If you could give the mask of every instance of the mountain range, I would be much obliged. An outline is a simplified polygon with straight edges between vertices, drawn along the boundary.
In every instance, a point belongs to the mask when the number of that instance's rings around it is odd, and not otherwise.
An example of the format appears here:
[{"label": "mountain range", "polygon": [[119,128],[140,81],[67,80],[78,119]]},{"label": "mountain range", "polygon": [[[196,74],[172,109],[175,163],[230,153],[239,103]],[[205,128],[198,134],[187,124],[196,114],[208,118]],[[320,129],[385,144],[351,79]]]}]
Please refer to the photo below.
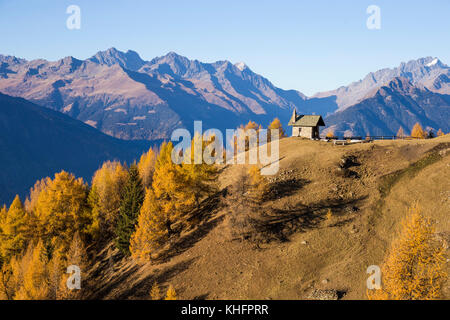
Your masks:
[{"label": "mountain range", "polygon": [[293,108],[304,114],[319,114],[326,116],[325,121],[329,130],[334,130],[336,134],[387,135],[395,134],[401,124],[407,132],[411,127],[411,123],[420,122],[423,126],[435,129],[450,130],[447,116],[449,105],[447,96],[450,92],[450,68],[435,57],[422,58],[403,63],[397,68],[380,70],[369,74],[363,79],[332,91],[317,93],[309,98],[297,90],[284,90],[276,87],[267,79],[255,73],[244,63],[232,63],[228,61],[205,63],[187,58],[172,52],[145,62],[135,51],[123,52],[111,47],[83,61],[70,56],[54,62],[41,59],[29,61],[11,56],[0,55],[0,92],[13,96],[24,98],[32,102],[61,112],[82,121],[111,136],[129,140],[145,140],[168,139],[175,128],[184,127],[192,130],[193,120],[202,120],[205,128],[212,127],[220,129],[233,128],[250,120],[266,125],[275,117],[279,117],[283,124],[287,124]]}]

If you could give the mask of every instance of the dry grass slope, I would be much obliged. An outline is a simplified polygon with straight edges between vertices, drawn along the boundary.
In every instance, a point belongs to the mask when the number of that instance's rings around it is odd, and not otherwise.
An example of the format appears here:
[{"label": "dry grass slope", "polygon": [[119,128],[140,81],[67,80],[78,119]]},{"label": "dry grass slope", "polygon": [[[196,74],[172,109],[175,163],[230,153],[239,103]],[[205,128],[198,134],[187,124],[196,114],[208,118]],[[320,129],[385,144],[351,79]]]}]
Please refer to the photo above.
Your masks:
[{"label": "dry grass slope", "polygon": [[[136,265],[132,260],[123,260],[109,247],[103,251],[97,264],[91,271],[91,280],[97,288],[88,297],[102,299],[148,299],[152,285],[156,280],[164,293],[170,285],[175,286],[179,299],[305,299],[318,290],[335,290],[339,299],[366,299],[366,270],[369,265],[382,263],[390,243],[395,236],[408,207],[415,201],[419,202],[425,215],[437,220],[437,231],[448,244],[450,233],[449,215],[450,203],[450,135],[435,139],[412,141],[377,141],[373,143],[347,146],[334,146],[329,143],[287,138],[280,142],[280,171],[276,177],[270,177],[271,193],[262,209],[270,213],[273,232],[276,236],[257,247],[250,243],[230,240],[227,235],[226,210],[214,199],[208,200],[195,216],[197,227],[182,234],[178,241],[178,250],[156,264]],[[236,165],[222,168],[220,179],[222,190],[231,184],[240,170]],[[333,213],[331,218],[326,218],[329,208]]]}]

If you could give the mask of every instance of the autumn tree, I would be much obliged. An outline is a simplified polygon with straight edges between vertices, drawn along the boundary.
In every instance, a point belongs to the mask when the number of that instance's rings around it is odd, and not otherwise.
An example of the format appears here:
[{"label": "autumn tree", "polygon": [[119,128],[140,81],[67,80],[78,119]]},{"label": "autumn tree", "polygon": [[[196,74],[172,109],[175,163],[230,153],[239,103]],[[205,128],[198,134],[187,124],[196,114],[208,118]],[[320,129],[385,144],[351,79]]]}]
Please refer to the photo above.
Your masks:
[{"label": "autumn tree", "polygon": [[104,163],[100,169],[96,171],[93,177],[92,184],[88,199],[90,207],[91,205],[94,224],[92,232],[101,232],[103,238],[109,238],[113,235],[117,221],[122,200],[122,196],[128,177],[128,173],[125,167],[119,162],[111,162],[109,161]]},{"label": "autumn tree", "polygon": [[258,241],[258,232],[257,228],[261,217],[260,205],[263,200],[267,187],[265,180],[261,175],[257,166],[253,166],[248,170],[243,167],[239,172],[234,182],[229,186],[225,202],[229,212],[228,219],[228,223],[229,233],[232,239],[244,240],[248,239],[254,241]]},{"label": "autumn tree", "polygon": [[147,152],[142,155],[139,162],[138,163],[138,168],[144,187],[147,188],[151,187],[155,168],[156,157],[156,153],[151,147]]},{"label": "autumn tree", "polygon": [[333,217],[333,214],[330,208],[329,208],[326,215],[326,219],[329,221],[331,221]]},{"label": "autumn tree", "polygon": [[177,300],[177,295],[175,290],[173,286],[171,285],[170,285],[167,291],[166,295],[165,300]]},{"label": "autumn tree", "polygon": [[150,261],[155,250],[162,246],[168,238],[168,230],[170,230],[170,221],[168,220],[169,216],[164,210],[154,193],[152,189],[147,189],[144,202],[141,208],[137,223],[136,230],[131,237],[130,242],[130,249],[131,255],[135,260],[144,262],[146,261]]},{"label": "autumn tree", "polygon": [[400,127],[398,131],[396,136],[398,137],[396,138],[402,139],[406,137],[403,127]]},{"label": "autumn tree", "polygon": [[217,177],[218,173],[217,168],[214,164],[208,164],[200,160],[196,161],[195,156],[195,145],[199,150],[196,152],[203,154],[207,145],[207,143],[203,141],[202,137],[196,134],[192,140],[190,151],[186,156],[190,157],[190,163],[183,162],[180,168],[179,166],[179,181],[184,183],[185,193],[191,193],[194,197],[195,204],[198,206],[201,199],[205,197],[209,196],[218,190],[217,183]]},{"label": "autumn tree", "polygon": [[[71,274],[66,273],[67,267],[73,265],[79,267],[82,276],[87,273],[88,264],[88,260],[86,248],[83,241],[78,232],[76,232],[73,238],[68,252],[67,257],[64,261],[64,269],[58,269],[58,265],[59,261],[56,261],[55,265],[55,272],[60,272],[60,274],[56,298],[59,300],[73,300],[81,298],[81,291],[77,289],[69,289],[67,285],[67,281]],[[59,277],[56,275],[56,280]]]},{"label": "autumn tree", "polygon": [[266,180],[261,174],[260,170],[257,165],[253,165],[249,168],[248,172],[249,178],[249,195],[256,204],[260,204],[262,201],[267,191],[268,186]]},{"label": "autumn tree", "polygon": [[409,211],[407,218],[403,221],[401,234],[392,244],[390,252],[382,268],[382,276],[383,284],[382,288],[368,293],[370,299],[415,300],[423,300],[436,299],[440,297],[443,283],[446,279],[445,265],[446,261],[445,254],[445,248],[442,243],[436,237],[434,223],[429,219],[424,217],[421,213],[418,205],[414,205]]},{"label": "autumn tree", "polygon": [[280,139],[287,136],[286,135],[286,134],[279,119],[280,118],[275,118],[270,124],[268,127],[268,141],[271,141],[271,132],[270,130],[274,129],[278,129],[279,131],[279,137]]},{"label": "autumn tree", "polygon": [[145,190],[142,184],[138,169],[136,165],[132,165],[129,169],[127,182],[124,191],[121,203],[117,225],[115,231],[116,238],[115,241],[116,246],[123,254],[128,255],[130,254],[129,248],[130,244],[130,238],[135,229],[140,210],[145,196]]},{"label": "autumn tree", "polygon": [[0,226],[1,231],[0,236],[0,254],[6,263],[12,256],[20,254],[26,247],[32,236],[32,230],[31,219],[26,212],[18,195],[15,198],[6,214],[5,211],[1,214],[6,216],[1,219]]},{"label": "autumn tree", "polygon": [[327,138],[333,138],[335,136],[333,131],[331,130],[329,130],[326,135]]},{"label": "autumn tree", "polygon": [[411,137],[420,139],[424,139],[426,135],[423,129],[419,123],[417,122],[414,126],[411,132]]},{"label": "autumn tree", "polygon": [[151,288],[150,293],[150,299],[153,300],[160,300],[161,298],[161,291],[159,286],[157,282],[155,281]]},{"label": "autumn tree", "polygon": [[35,246],[30,246],[26,253],[18,263],[14,265],[13,270],[14,276],[17,280],[16,281],[18,289],[14,296],[14,299],[19,300],[45,300],[49,298],[50,290],[47,264],[48,260],[42,240]]},{"label": "autumn tree", "polygon": [[189,187],[189,176],[186,172],[185,168],[181,165],[175,164],[172,160],[172,156],[173,144],[171,142],[162,144],[159,155],[156,161],[155,170],[152,186],[154,194],[165,217],[167,231],[169,236],[173,233],[172,224],[178,220],[188,212],[192,208],[196,201],[196,195]]},{"label": "autumn tree", "polygon": [[48,177],[38,180],[30,190],[28,197],[25,199],[24,206],[26,211],[28,212],[35,213],[35,211],[39,196],[42,190],[44,190],[51,181],[52,180]]},{"label": "autumn tree", "polygon": [[93,222],[92,216],[88,206],[87,199],[88,188],[81,178],[77,179],[71,174],[63,171],[56,174],[54,179],[48,182],[48,185],[40,192],[36,206],[36,214],[39,225],[40,236],[43,240],[46,247],[50,247],[52,249],[60,247],[63,252],[67,251],[74,235],[78,231],[83,236],[88,236],[90,228]]},{"label": "autumn tree", "polygon": [[443,131],[440,129],[439,129],[437,133],[437,137],[444,136],[445,135]]},{"label": "autumn tree", "polygon": [[[239,153],[238,146],[242,143],[244,147],[244,151],[248,151],[252,145],[252,138],[257,146],[259,142],[259,132],[262,128],[262,126],[253,121],[249,121],[245,126],[241,125],[238,129],[238,131],[235,137],[232,137],[232,141],[229,142],[234,146],[234,151],[236,156]],[[251,137],[254,135],[254,138]]]}]

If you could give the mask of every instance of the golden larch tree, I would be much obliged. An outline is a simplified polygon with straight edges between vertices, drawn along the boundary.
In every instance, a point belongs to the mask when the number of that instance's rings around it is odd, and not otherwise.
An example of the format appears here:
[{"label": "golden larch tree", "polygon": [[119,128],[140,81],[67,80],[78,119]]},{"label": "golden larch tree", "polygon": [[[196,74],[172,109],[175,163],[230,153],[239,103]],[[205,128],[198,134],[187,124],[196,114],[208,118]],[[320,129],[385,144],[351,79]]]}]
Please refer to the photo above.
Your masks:
[{"label": "golden larch tree", "polygon": [[155,281],[151,288],[150,293],[150,299],[153,300],[160,300],[161,298],[161,291],[159,286],[157,282]]},{"label": "golden larch tree", "polygon": [[409,209],[408,215],[402,223],[402,229],[401,233],[397,239],[393,241],[390,252],[382,268],[382,288],[368,293],[369,299],[412,300],[427,300],[440,298],[442,286],[447,276],[445,269],[446,258],[445,255],[445,249],[442,242],[436,238],[435,229],[435,225],[430,219],[426,218],[421,214],[419,206],[417,204]]},{"label": "golden larch tree", "polygon": [[191,209],[195,203],[196,195],[189,190],[189,178],[182,166],[173,162],[171,157],[173,148],[172,142],[168,143],[163,143],[159,154],[156,161],[154,177],[153,178],[152,189],[161,209],[166,217],[168,232],[169,236],[172,232],[171,225],[178,219]]},{"label": "golden larch tree", "polygon": [[279,119],[280,118],[275,118],[270,124],[268,127],[268,141],[272,141],[270,139],[271,132],[269,131],[272,129],[278,129],[279,131],[279,137],[280,139],[287,136],[286,135],[286,134]]},{"label": "golden larch tree", "polygon": [[437,133],[437,137],[443,136],[446,134],[441,130],[443,129],[439,129]]},{"label": "golden larch tree", "polygon": [[173,286],[171,285],[170,285],[167,291],[165,300],[177,300],[177,295],[175,290]]},{"label": "golden larch tree", "polygon": [[425,139],[426,135],[426,134],[421,125],[417,122],[414,126],[411,132],[411,137],[421,139]]},{"label": "golden larch tree", "polygon": [[65,253],[68,249],[75,233],[79,231],[81,236],[89,234],[90,227],[93,223],[92,216],[87,204],[87,186],[82,179],[77,179],[71,174],[63,171],[56,174],[54,179],[50,181],[45,189],[39,195],[36,207],[36,213],[39,225],[40,236],[44,241],[46,245],[52,248],[62,247]]},{"label": "golden larch tree", "polygon": [[30,246],[20,263],[19,270],[15,270],[19,279],[20,277],[18,290],[15,294],[14,299],[19,300],[45,300],[50,298],[50,289],[47,264],[48,260],[44,246],[41,240],[36,246]]},{"label": "golden larch tree", "polygon": [[[73,265],[80,267],[81,277],[81,282],[87,273],[88,265],[88,260],[86,248],[83,241],[78,232],[76,232],[73,238],[69,249],[66,256],[67,258],[63,260],[65,268],[63,268],[61,273],[58,290],[57,291],[57,300],[76,300],[81,298],[81,290],[77,289],[69,289],[67,285],[67,281],[70,276],[71,275],[66,273],[67,267]],[[82,281],[81,286],[85,285]]]},{"label": "golden larch tree", "polygon": [[169,215],[162,208],[152,189],[147,189],[143,205],[142,205],[138,219],[136,230],[132,235],[130,241],[130,252],[133,259],[143,262],[150,261],[154,252],[161,246],[163,245],[168,238],[168,231],[170,227]]},{"label": "golden larch tree", "polygon": [[155,168],[156,158],[156,153],[151,147],[148,151],[143,154],[142,155],[139,162],[138,163],[138,168],[144,187],[147,188],[151,187]]},{"label": "golden larch tree", "polygon": [[121,197],[128,178],[127,169],[119,162],[115,161],[113,162],[109,161],[104,163],[100,169],[95,172],[92,181],[92,186],[89,195],[88,202],[92,209],[93,221],[93,233],[101,231],[102,237],[107,238],[111,237],[114,231],[119,213],[121,202]]},{"label": "golden larch tree", "polygon": [[32,236],[32,220],[26,212],[18,195],[17,195],[11,205],[7,212],[6,217],[2,219],[0,226],[1,231],[0,236],[0,254],[6,263],[12,256],[20,254],[26,247]]}]

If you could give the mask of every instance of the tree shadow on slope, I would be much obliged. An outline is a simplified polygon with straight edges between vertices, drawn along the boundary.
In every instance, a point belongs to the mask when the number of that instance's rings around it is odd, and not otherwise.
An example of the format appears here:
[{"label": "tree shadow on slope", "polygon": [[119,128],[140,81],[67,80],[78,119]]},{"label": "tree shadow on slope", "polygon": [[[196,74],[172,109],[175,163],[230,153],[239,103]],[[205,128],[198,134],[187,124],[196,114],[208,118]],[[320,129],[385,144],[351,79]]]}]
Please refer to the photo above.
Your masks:
[{"label": "tree shadow on slope", "polygon": [[[177,275],[188,269],[192,265],[196,259],[192,258],[180,262],[168,267],[161,270],[156,271],[155,273],[142,278],[138,279],[133,282],[129,282],[127,287],[121,290],[120,294],[114,296],[114,299],[149,299],[150,295],[151,288],[155,282],[160,285],[162,295],[166,292],[167,288],[165,288],[160,284],[168,283]],[[182,288],[176,288],[178,294],[182,292]]]},{"label": "tree shadow on slope", "polygon": [[305,179],[298,179],[294,178],[292,179],[284,180],[271,183],[268,187],[268,190],[264,198],[265,201],[271,201],[292,195],[312,181]]},{"label": "tree shadow on slope", "polygon": [[188,269],[195,259],[188,259],[163,269],[153,274],[143,277],[140,276],[140,270],[141,266],[134,264],[119,273],[114,274],[114,277],[102,283],[98,281],[96,283],[96,290],[93,290],[87,299],[114,299],[118,300],[131,299],[149,299],[151,287],[156,282],[159,284],[168,282],[169,281],[178,274]]},{"label": "tree shadow on slope", "polygon": [[[188,216],[186,220],[188,226],[190,226],[190,229],[184,233],[180,232],[169,240],[169,246],[160,253],[157,262],[159,263],[163,263],[193,247],[196,243],[202,239],[224,219],[224,216],[214,216],[223,205],[222,199],[228,190],[224,189],[201,202],[199,206],[194,209]],[[181,229],[179,225],[177,229]]]},{"label": "tree shadow on slope", "polygon": [[282,209],[272,209],[261,214],[261,217],[253,222],[255,232],[259,234],[258,239],[266,243],[274,241],[279,241],[283,242],[288,241],[291,235],[298,232],[304,232],[318,226],[320,222],[324,220],[325,212],[329,209],[338,214],[343,212],[349,205],[356,205],[367,197],[361,197],[354,199],[347,200],[337,199],[329,199],[321,201],[311,205],[305,205],[301,203]]}]

